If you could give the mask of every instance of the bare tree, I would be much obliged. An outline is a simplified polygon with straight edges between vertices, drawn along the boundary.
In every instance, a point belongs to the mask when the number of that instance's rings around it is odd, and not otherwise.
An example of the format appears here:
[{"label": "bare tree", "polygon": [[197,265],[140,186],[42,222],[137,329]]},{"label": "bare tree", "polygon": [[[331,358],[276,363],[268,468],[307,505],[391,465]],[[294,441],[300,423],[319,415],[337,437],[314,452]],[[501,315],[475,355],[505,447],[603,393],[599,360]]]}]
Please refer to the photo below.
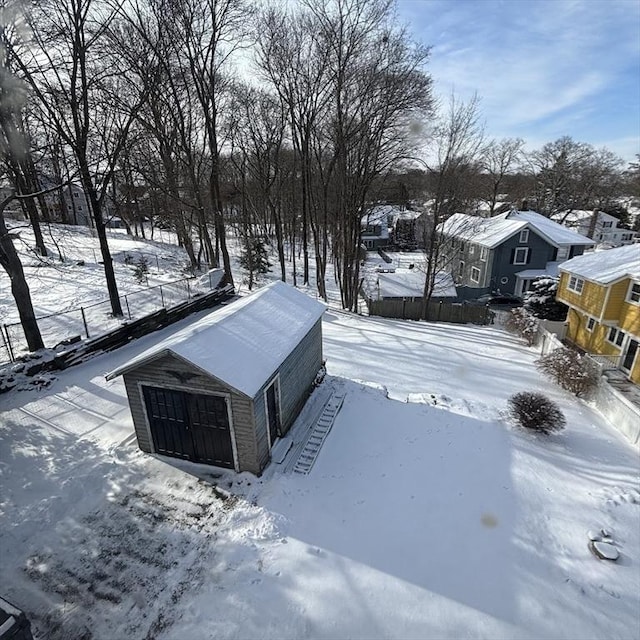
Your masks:
[{"label": "bare tree", "polygon": [[308,230],[311,225],[313,235],[316,265],[316,282],[320,296],[326,299],[325,280],[327,244],[326,218],[322,217],[320,225],[317,218],[313,219],[312,177],[314,156],[312,144],[321,115],[327,107],[330,96],[329,69],[329,48],[321,47],[317,37],[321,26],[317,17],[310,11],[300,10],[287,12],[271,8],[261,16],[258,28],[258,63],[263,73],[271,83],[287,111],[292,142],[300,167],[303,266],[303,281],[306,285],[309,280]]},{"label": "bare tree", "polygon": [[452,96],[446,112],[435,127],[433,139],[435,160],[430,164],[426,164],[432,190],[429,223],[425,228],[425,283],[423,295],[423,317],[427,317],[428,306],[439,276],[449,266],[444,259],[446,253],[444,244],[449,241],[439,233],[439,228],[452,214],[465,209],[468,202],[475,194],[469,191],[470,179],[477,176],[479,156],[484,144],[484,130],[480,115],[479,100],[476,95],[468,102],[461,101]]},{"label": "bare tree", "polygon": [[536,206],[540,212],[548,216],[564,211],[569,212],[576,209],[590,209],[607,206],[620,189],[622,160],[606,149],[596,149],[586,143],[576,142],[571,137],[565,136],[555,141],[546,144],[539,150],[528,155],[528,160],[535,187]]},{"label": "bare tree", "polygon": [[[0,48],[0,112],[0,159],[3,174],[8,174],[15,180],[16,176],[12,169],[23,161],[26,154],[26,143],[15,123],[20,117],[26,98],[26,86],[11,73],[7,66],[4,51]],[[5,223],[4,214],[6,207],[17,197],[15,189],[0,202],[0,264],[10,278],[12,293],[18,312],[29,350],[34,351],[44,347],[33,308],[30,292],[19,256],[13,244],[13,239]],[[30,194],[22,193],[23,198]]]},{"label": "bare tree", "polygon": [[27,18],[32,30],[32,41],[26,46],[12,49],[13,57],[43,111],[65,144],[72,152],[82,186],[88,201],[99,242],[112,313],[116,316],[123,315],[106,232],[106,222],[103,215],[105,202],[118,158],[125,144],[129,129],[145,97],[124,72],[120,60],[105,46],[105,34],[117,12],[102,0],[44,0],[31,6]]},{"label": "bare tree", "polygon": [[326,51],[330,77],[331,101],[320,133],[327,141],[326,171],[329,177],[335,214],[332,227],[334,260],[344,308],[356,310],[360,284],[359,257],[361,222],[375,179],[409,152],[413,122],[429,115],[432,106],[430,77],[423,71],[429,52],[427,48],[413,44],[408,34],[394,25],[391,1],[338,0],[330,5],[319,0],[308,0],[306,5],[316,18],[320,50]]},{"label": "bare tree", "polygon": [[493,217],[500,192],[505,184],[505,179],[514,171],[521,159],[524,142],[521,138],[507,138],[500,140],[491,140],[483,150],[480,167],[487,179],[487,189],[484,198],[489,206],[489,214]]}]

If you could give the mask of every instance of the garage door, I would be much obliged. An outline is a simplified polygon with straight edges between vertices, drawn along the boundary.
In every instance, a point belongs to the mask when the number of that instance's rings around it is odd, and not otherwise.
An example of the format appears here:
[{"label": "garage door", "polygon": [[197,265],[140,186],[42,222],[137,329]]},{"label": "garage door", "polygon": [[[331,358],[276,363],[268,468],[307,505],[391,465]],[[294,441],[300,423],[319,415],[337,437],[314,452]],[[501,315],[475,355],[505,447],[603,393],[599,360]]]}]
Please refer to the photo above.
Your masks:
[{"label": "garage door", "polygon": [[182,391],[144,386],[143,391],[149,424],[156,453],[229,468],[234,468],[229,420],[226,403],[224,397],[186,393]]}]

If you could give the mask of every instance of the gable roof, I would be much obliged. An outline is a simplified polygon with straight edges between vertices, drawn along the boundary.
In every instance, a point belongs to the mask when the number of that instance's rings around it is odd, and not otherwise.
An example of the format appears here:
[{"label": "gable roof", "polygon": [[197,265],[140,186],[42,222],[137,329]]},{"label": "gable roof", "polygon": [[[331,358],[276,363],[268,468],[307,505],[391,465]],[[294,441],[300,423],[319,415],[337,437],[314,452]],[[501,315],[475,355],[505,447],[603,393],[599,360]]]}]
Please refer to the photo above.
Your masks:
[{"label": "gable roof", "polygon": [[594,282],[602,284],[609,284],[628,277],[640,280],[640,246],[635,244],[599,251],[578,256],[561,264],[559,270],[568,272]]},{"label": "gable roof", "polygon": [[293,350],[322,316],[325,310],[324,305],[291,286],[278,280],[249,295],[209,314],[198,321],[169,337],[107,374],[107,379],[114,378],[164,355],[172,354],[190,363],[244,394],[252,398],[276,371]]},{"label": "gable roof", "polygon": [[458,237],[493,249],[524,229],[530,229],[556,247],[570,245],[593,246],[594,241],[567,228],[533,211],[510,211],[490,218],[481,218],[466,214],[456,213],[439,226],[439,230],[446,235]]}]

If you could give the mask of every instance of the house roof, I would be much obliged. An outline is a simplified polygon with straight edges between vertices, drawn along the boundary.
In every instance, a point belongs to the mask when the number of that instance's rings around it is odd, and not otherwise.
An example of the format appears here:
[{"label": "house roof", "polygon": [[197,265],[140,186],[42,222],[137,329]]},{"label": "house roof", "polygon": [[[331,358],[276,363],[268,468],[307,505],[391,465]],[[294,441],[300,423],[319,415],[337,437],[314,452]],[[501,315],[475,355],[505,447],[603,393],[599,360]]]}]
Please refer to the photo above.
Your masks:
[{"label": "house roof", "polygon": [[[370,274],[365,283],[365,287],[370,298],[398,298],[421,297],[424,291],[425,279],[425,274],[419,270],[399,269],[392,273],[382,273]],[[450,274],[441,273],[436,275],[436,280],[433,295],[435,297],[456,297],[457,295],[454,283]]]},{"label": "house roof", "polygon": [[107,380],[123,374],[164,355],[172,354],[190,363],[244,394],[253,398],[325,312],[325,305],[283,282],[277,281],[208,315],[164,340],[107,374]]},{"label": "house roof", "polygon": [[544,238],[551,244],[555,246],[575,245],[590,246],[595,242],[533,211],[510,211],[490,218],[481,218],[466,214],[456,213],[439,226],[439,230],[444,234],[468,240],[491,249],[497,247],[509,238],[523,230],[528,228]]},{"label": "house roof", "polygon": [[[585,225],[589,224],[593,215],[593,211],[583,210],[572,210],[559,212],[551,216],[554,221],[569,227]],[[598,211],[598,223],[601,224],[602,222],[609,221],[613,222],[619,220],[611,215],[601,211]]]},{"label": "house roof", "polygon": [[559,269],[600,284],[609,284],[627,277],[640,280],[640,246],[635,244],[589,253],[571,259],[561,264]]}]

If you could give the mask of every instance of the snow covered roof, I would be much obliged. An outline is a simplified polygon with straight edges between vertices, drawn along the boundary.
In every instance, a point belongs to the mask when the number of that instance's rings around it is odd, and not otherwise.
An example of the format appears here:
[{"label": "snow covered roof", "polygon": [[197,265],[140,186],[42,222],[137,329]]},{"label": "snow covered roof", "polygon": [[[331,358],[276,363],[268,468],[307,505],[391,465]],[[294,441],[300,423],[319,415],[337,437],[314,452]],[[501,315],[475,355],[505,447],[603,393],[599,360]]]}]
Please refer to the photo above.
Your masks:
[{"label": "snow covered roof", "polygon": [[[566,226],[578,226],[582,224],[587,224],[591,219],[593,215],[593,211],[583,210],[572,210],[559,212],[551,216],[553,220]],[[598,223],[609,221],[613,222],[619,220],[611,215],[601,211],[598,211]]]},{"label": "snow covered roof", "polygon": [[172,354],[189,362],[244,394],[253,398],[262,386],[274,373],[324,313],[326,306],[280,280],[266,286],[256,292],[211,313],[195,323],[185,328],[107,374],[109,380],[163,355]]},{"label": "snow covered roof", "polygon": [[418,219],[419,217],[423,215],[423,212],[412,210],[406,210],[399,212],[395,215],[395,219],[397,220],[410,221]]},{"label": "snow covered roof", "polygon": [[585,237],[533,211],[510,211],[490,218],[482,218],[460,213],[456,213],[439,226],[439,230],[444,234],[465,239],[489,248],[494,248],[523,229],[529,228],[555,246],[572,245],[590,246],[594,244],[593,240]]},{"label": "snow covered roof", "polygon": [[558,268],[560,263],[556,262],[547,262],[545,269],[532,269],[526,270],[516,273],[517,276],[524,279],[532,279],[545,276],[549,277],[558,278]]},{"label": "snow covered roof", "polygon": [[640,280],[640,245],[634,244],[616,248],[588,253],[571,259],[561,264],[559,269],[597,283],[609,284],[627,277]]},{"label": "snow covered roof", "polygon": [[[425,283],[425,275],[422,271],[403,269],[399,269],[392,273],[377,273],[369,277],[365,285],[370,298],[397,298],[422,297]],[[450,274],[437,274],[433,297],[450,297],[455,298],[457,294],[453,280]]]}]

